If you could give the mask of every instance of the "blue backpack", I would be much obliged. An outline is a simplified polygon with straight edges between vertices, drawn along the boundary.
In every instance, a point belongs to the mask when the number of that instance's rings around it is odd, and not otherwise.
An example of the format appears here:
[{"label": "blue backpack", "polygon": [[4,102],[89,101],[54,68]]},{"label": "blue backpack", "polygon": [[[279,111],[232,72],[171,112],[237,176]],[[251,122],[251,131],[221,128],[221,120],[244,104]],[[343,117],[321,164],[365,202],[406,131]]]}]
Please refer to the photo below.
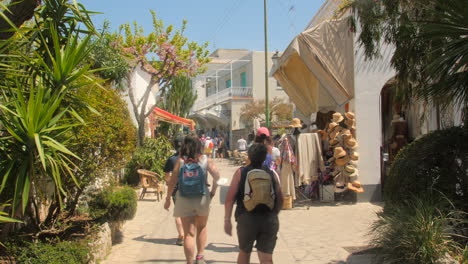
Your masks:
[{"label": "blue backpack", "polygon": [[205,195],[207,192],[206,176],[204,171],[198,163],[185,163],[181,167],[179,173],[179,189],[181,196],[188,197],[199,197]]}]

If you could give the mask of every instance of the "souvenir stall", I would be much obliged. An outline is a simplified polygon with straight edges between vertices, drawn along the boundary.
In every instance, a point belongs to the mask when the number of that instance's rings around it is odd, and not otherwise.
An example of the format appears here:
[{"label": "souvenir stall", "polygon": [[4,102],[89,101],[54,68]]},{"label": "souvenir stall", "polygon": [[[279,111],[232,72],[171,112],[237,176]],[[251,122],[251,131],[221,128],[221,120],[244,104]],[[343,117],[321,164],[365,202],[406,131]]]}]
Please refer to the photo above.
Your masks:
[{"label": "souvenir stall", "polygon": [[157,107],[155,107],[149,116],[150,123],[149,126],[151,130],[152,136],[152,137],[156,136],[154,135],[155,127],[156,129],[158,121],[168,122],[168,123],[181,125],[189,128],[191,132],[195,130],[195,123],[193,120],[180,117],[172,114],[168,112]]}]

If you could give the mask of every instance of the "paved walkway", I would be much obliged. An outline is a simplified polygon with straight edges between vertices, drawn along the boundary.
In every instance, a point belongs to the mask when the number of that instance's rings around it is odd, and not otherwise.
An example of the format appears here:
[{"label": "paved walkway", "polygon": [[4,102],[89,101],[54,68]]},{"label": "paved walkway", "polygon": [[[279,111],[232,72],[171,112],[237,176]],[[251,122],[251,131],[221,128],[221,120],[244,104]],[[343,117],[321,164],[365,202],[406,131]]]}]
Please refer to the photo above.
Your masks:
[{"label": "paved walkway", "polygon": [[[351,205],[337,205],[317,202],[287,210],[283,210],[280,214],[280,230],[274,256],[275,263],[282,264],[296,263],[301,264],[365,264],[370,262],[368,256],[352,256],[351,253],[366,246],[368,239],[367,235],[370,225],[376,218],[375,212],[381,210],[381,206],[368,203],[362,203]],[[174,245],[177,235],[171,209],[168,213],[163,207],[163,202],[157,202],[151,197],[147,200],[138,202],[138,210],[135,218],[124,225],[123,242],[113,246],[111,253],[103,264],[158,263],[185,263],[185,260],[182,247]],[[224,207],[219,201],[219,191],[212,204],[208,227],[208,243],[205,253],[206,263],[236,263],[237,251],[237,238],[227,236],[223,230]],[[216,161],[222,177],[230,179],[237,167],[231,165],[226,161]],[[252,263],[259,263],[255,252],[252,256]]]}]

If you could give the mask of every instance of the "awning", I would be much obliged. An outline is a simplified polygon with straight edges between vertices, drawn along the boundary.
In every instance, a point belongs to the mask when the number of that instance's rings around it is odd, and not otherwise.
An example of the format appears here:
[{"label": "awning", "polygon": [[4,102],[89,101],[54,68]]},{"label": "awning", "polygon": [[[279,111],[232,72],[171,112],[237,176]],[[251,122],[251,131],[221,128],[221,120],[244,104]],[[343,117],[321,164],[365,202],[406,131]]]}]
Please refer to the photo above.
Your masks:
[{"label": "awning", "polygon": [[151,119],[155,119],[169,123],[182,125],[190,128],[191,131],[195,130],[195,123],[193,120],[180,117],[172,114],[157,107],[154,107],[153,111],[150,115]]},{"label": "awning", "polygon": [[321,23],[315,27],[307,30],[301,33],[295,38],[284,52],[272,70],[273,75],[278,81],[288,95],[302,113],[306,115],[310,115],[322,108],[339,106],[344,104],[354,97],[354,46],[353,33],[349,31],[349,26],[346,18],[337,20],[328,20]]}]

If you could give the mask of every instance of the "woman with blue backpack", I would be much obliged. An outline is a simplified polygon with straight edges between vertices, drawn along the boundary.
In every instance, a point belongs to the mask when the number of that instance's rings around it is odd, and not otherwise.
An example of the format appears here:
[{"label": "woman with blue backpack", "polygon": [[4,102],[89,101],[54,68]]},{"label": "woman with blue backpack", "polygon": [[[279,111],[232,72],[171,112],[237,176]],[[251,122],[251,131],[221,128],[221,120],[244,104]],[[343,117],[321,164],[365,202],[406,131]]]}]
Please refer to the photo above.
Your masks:
[{"label": "woman with blue backpack", "polygon": [[[203,154],[203,147],[199,139],[193,135],[185,137],[180,151],[180,155],[177,161],[172,175],[178,177],[172,177],[168,185],[168,191],[164,207],[167,211],[171,204],[171,197],[175,186],[178,185],[178,190],[176,196],[177,203],[174,208],[174,217],[181,217],[184,232],[184,251],[186,258],[188,264],[205,264],[204,255],[204,251],[207,239],[207,230],[206,226],[209,213],[211,199],[215,195],[218,185],[219,173],[212,159]],[[208,171],[213,180],[211,190],[208,187]],[[198,253],[195,256],[195,245]]]}]

